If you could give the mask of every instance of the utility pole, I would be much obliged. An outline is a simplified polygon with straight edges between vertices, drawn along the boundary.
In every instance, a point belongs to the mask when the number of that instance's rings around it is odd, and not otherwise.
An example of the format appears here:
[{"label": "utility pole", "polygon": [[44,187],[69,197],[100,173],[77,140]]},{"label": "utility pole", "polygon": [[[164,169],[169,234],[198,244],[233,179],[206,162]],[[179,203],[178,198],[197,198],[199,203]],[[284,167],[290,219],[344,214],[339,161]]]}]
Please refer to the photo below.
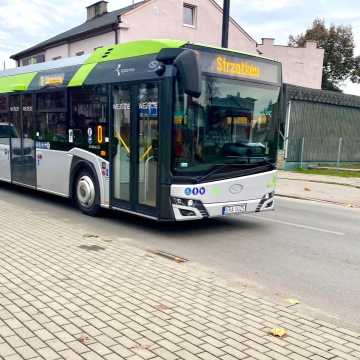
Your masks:
[{"label": "utility pole", "polygon": [[222,47],[224,48],[228,48],[229,29],[230,15],[230,0],[224,0],[223,9],[223,17],[222,36]]}]

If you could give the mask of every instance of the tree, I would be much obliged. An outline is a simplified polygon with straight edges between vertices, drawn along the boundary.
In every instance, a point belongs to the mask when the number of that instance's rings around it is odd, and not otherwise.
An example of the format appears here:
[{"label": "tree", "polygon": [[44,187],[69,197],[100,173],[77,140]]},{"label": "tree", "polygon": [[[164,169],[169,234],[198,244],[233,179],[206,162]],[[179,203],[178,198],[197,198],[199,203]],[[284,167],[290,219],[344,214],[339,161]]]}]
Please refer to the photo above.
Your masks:
[{"label": "tree", "polygon": [[335,26],[333,23],[328,29],[325,25],[325,21],[320,19],[315,19],[311,28],[307,29],[305,33],[295,36],[289,35],[289,46],[298,47],[304,47],[307,40],[317,41],[319,47],[325,50],[323,67],[322,84],[322,89],[337,91],[341,91],[340,86],[345,80],[349,79],[354,83],[360,83],[360,56],[354,57],[354,51],[355,45],[351,26],[343,26],[345,25]]}]

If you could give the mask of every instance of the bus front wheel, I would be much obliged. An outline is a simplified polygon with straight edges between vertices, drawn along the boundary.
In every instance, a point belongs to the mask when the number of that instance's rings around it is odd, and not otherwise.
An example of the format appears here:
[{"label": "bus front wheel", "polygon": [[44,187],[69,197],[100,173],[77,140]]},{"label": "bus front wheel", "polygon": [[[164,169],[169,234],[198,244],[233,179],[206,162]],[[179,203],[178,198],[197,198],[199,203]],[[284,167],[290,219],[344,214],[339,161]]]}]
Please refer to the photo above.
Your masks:
[{"label": "bus front wheel", "polygon": [[89,171],[83,170],[79,172],[79,173],[76,179],[75,186],[75,197],[78,208],[85,214],[91,216],[95,216],[100,212],[99,189],[97,183],[95,180],[94,175]]}]

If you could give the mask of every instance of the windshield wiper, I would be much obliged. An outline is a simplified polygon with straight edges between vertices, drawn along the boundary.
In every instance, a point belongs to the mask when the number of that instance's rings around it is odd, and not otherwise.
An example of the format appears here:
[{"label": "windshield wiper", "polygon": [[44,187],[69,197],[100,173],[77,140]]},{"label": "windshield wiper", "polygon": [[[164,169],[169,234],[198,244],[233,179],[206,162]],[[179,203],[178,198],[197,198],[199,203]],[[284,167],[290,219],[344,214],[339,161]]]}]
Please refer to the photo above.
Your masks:
[{"label": "windshield wiper", "polygon": [[251,166],[250,168],[254,168],[265,165],[274,165],[268,159],[264,158],[261,159],[264,161],[252,163],[247,163],[239,164],[235,163],[219,164],[215,164],[213,168],[206,174],[197,178],[196,177],[196,182],[199,183],[209,178],[213,175],[219,173],[223,170],[229,167],[249,168],[249,165]]},{"label": "windshield wiper", "polygon": [[229,163],[231,164],[218,164],[214,165],[214,166],[211,171],[210,171],[206,174],[197,178],[197,182],[201,182],[206,179],[217,173],[225,168],[229,167],[246,167],[249,165],[247,164],[233,164]]}]

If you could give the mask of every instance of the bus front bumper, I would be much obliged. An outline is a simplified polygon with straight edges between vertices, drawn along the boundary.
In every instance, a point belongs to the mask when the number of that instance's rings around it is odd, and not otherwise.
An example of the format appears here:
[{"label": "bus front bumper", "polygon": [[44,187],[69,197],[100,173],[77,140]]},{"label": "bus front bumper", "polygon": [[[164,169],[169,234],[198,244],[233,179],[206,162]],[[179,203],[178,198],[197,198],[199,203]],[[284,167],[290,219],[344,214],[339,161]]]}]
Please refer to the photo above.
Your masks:
[{"label": "bus front bumper", "polygon": [[267,194],[261,199],[243,201],[220,203],[216,203],[204,204],[199,201],[194,202],[190,207],[186,203],[182,204],[173,203],[173,210],[176,221],[196,220],[215,217],[235,215],[239,215],[243,214],[274,210],[274,194],[272,193]]}]

